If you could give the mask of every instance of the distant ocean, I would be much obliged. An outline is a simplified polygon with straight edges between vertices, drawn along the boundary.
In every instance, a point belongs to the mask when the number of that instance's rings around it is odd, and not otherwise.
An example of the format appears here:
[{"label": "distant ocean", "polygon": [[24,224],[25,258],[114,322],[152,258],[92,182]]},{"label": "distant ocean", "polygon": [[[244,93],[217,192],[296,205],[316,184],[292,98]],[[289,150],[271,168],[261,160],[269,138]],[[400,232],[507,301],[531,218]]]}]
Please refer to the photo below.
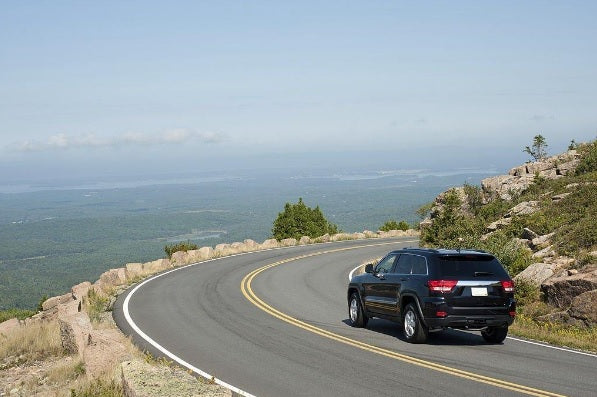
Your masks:
[{"label": "distant ocean", "polygon": [[420,220],[415,210],[449,188],[467,183],[476,185],[485,177],[497,174],[494,169],[461,168],[449,170],[402,169],[279,170],[230,172],[213,175],[170,175],[70,180],[47,180],[40,182],[0,184],[0,309],[15,307],[34,308],[42,295],[52,296],[62,294],[73,285],[85,280],[94,281],[107,269],[123,266],[126,262],[143,262],[163,257],[165,244],[187,240],[203,247],[249,239],[260,241],[271,237],[272,224],[286,202],[296,202],[300,196],[309,207],[319,206],[327,218],[345,232],[376,230],[387,220],[404,220],[415,226]]},{"label": "distant ocean", "polygon": [[0,183],[0,194],[13,194],[55,190],[91,190],[126,189],[149,186],[168,185],[191,185],[218,182],[239,182],[260,179],[264,179],[315,180],[356,181],[386,179],[398,179],[413,183],[425,178],[434,177],[451,177],[461,175],[465,176],[469,179],[474,179],[478,176],[484,177],[498,174],[500,172],[494,168],[458,168],[449,170],[411,169],[387,170],[376,170],[368,171],[358,170],[326,173],[325,171],[313,172],[302,172],[294,170],[270,171],[250,175],[240,172],[236,174],[201,176],[175,175],[122,177],[82,179],[53,179],[23,183]]}]

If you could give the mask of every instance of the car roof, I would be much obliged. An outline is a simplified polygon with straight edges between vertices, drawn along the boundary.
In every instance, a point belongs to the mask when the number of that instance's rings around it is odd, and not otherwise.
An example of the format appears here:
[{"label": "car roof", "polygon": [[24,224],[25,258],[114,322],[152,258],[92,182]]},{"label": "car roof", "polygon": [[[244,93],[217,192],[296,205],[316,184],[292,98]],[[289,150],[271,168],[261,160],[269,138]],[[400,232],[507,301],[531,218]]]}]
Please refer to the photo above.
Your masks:
[{"label": "car roof", "polygon": [[455,255],[473,255],[492,256],[491,254],[483,250],[463,249],[426,248],[419,248],[421,247],[413,248],[403,248],[399,250],[394,250],[393,253],[406,253],[404,252],[413,253],[430,256],[433,255],[444,255],[448,256]]}]

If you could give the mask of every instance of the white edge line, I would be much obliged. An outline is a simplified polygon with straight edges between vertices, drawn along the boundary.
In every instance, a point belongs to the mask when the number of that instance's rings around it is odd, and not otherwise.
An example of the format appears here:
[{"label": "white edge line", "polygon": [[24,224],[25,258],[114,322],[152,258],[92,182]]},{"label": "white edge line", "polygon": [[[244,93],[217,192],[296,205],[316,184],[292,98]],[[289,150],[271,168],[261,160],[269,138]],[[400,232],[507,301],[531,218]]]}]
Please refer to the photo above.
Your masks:
[{"label": "white edge line", "polygon": [[508,336],[507,339],[509,339],[520,342],[526,343],[543,347],[577,354],[584,355],[597,358],[597,354],[570,349],[565,348],[551,345],[544,343],[526,340]]},{"label": "white edge line", "polygon": [[352,280],[354,272],[362,266],[364,265],[360,265],[351,270],[350,274],[349,272],[348,278],[349,282]]},{"label": "white edge line", "polygon": [[[217,384],[227,388],[240,395],[246,397],[257,397],[211,375],[180,358],[166,349],[142,331],[131,318],[128,307],[131,296],[141,287],[148,282],[175,271],[201,263],[212,262],[221,258],[215,258],[213,259],[184,266],[173,269],[150,278],[144,281],[138,285],[128,294],[123,303],[123,311],[126,320],[133,330],[142,338],[149,343],[155,348],[168,357],[182,366],[187,368],[206,379],[210,380]],[[247,253],[226,256],[226,258],[234,256],[243,255]]]}]

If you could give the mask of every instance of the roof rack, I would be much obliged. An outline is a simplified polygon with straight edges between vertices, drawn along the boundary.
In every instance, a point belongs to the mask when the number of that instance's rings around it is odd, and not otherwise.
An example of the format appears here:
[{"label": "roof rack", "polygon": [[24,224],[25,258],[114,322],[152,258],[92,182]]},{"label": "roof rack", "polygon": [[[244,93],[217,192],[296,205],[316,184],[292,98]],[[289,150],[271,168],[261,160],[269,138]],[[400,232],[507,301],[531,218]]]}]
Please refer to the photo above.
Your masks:
[{"label": "roof rack", "polygon": [[427,252],[438,253],[441,251],[437,251],[439,250],[433,248],[415,247],[404,247],[401,249],[406,250],[406,249],[411,250]]},{"label": "roof rack", "polygon": [[421,253],[430,253],[437,254],[450,255],[454,253],[460,254],[471,253],[475,253],[493,255],[486,251],[479,249],[455,249],[441,248],[435,249],[437,248],[413,247],[404,247],[400,250],[418,251]]}]

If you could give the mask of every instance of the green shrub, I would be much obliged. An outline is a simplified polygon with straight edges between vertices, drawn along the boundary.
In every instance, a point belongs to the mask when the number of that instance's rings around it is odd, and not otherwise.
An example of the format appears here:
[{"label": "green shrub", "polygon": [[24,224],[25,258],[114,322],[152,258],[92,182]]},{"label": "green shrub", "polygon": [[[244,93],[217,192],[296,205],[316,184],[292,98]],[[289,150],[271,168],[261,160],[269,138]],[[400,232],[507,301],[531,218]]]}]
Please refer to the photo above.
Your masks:
[{"label": "green shrub", "polygon": [[338,227],[327,220],[318,205],[314,210],[306,205],[300,197],[296,204],[285,203],[284,212],[280,212],[273,224],[272,234],[275,239],[280,240],[288,238],[292,238],[299,239],[304,236],[315,238],[328,234],[334,234],[338,233]]},{"label": "green shrub", "polygon": [[397,222],[394,220],[389,220],[384,223],[379,229],[381,231],[400,230],[405,231],[409,229],[410,229],[410,225],[405,221],[403,220],[399,222]]},{"label": "green shrub", "polygon": [[576,175],[581,175],[586,173],[593,172],[597,171],[597,140],[596,140],[588,144],[579,147],[579,151],[581,155],[581,160],[579,164],[576,169]]},{"label": "green shrub", "polygon": [[525,306],[534,302],[538,301],[540,296],[540,290],[538,286],[531,282],[525,279],[518,279],[515,284],[515,296],[518,306]]},{"label": "green shrub", "polygon": [[562,227],[556,234],[554,238],[557,251],[562,254],[570,256],[575,256],[582,251],[590,249],[596,245],[597,245],[597,229],[595,226],[595,218],[584,218],[571,224]]},{"label": "green shrub", "polygon": [[110,301],[108,297],[105,297],[98,294],[94,289],[90,289],[87,295],[86,305],[88,314],[91,320],[96,322],[101,320],[101,314],[107,310]]},{"label": "green shrub", "polygon": [[40,299],[37,306],[37,311],[39,312],[43,311],[43,304],[48,298],[48,296],[44,294]]},{"label": "green shrub", "polygon": [[467,203],[469,207],[471,212],[476,215],[479,211],[483,204],[483,197],[481,187],[475,186],[465,183],[463,187],[466,195]]},{"label": "green shrub", "polygon": [[461,238],[470,234],[469,226],[471,226],[464,218],[463,214],[459,211],[462,203],[455,190],[450,190],[444,196],[443,210],[433,218],[433,222],[431,226],[427,227],[422,230],[420,240],[424,245],[433,246],[443,246],[448,248],[449,245],[457,245]]},{"label": "green shrub", "polygon": [[496,220],[502,217],[511,207],[511,203],[501,199],[495,199],[479,208],[477,211],[477,216],[487,222],[491,222]]},{"label": "green shrub", "polygon": [[584,250],[591,250],[597,243],[597,230],[595,227],[595,220],[597,217],[597,185],[590,182],[577,188],[576,191],[558,202],[553,204],[542,213],[536,216],[545,218],[548,226],[544,228],[541,232],[556,232],[553,239],[557,251],[561,254],[573,256]]},{"label": "green shrub", "polygon": [[173,244],[166,245],[164,248],[165,253],[166,253],[168,258],[170,259],[175,252],[184,251],[194,250],[199,249],[197,245],[188,241],[186,242],[181,242]]},{"label": "green shrub", "polygon": [[528,267],[532,261],[532,254],[528,249],[506,235],[498,232],[494,234],[487,239],[479,242],[479,248],[480,248],[493,254],[503,265],[511,276],[515,276],[516,275]]}]

